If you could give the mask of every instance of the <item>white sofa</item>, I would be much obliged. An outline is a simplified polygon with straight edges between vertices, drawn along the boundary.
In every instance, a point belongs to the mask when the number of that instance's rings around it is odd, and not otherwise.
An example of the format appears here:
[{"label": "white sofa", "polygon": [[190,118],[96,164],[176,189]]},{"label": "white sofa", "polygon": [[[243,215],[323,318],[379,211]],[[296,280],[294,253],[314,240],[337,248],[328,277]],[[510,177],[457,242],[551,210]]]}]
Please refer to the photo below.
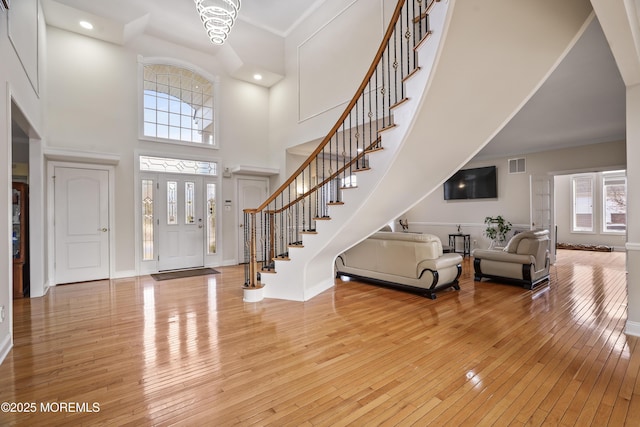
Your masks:
[{"label": "white sofa", "polygon": [[498,281],[522,285],[526,288],[532,289],[537,285],[549,279],[550,264],[549,259],[549,230],[527,231],[516,234],[502,250],[482,249],[477,249],[472,252],[474,259],[475,280],[480,281],[484,278],[489,278]]},{"label": "white sofa", "polygon": [[459,291],[458,279],[462,270],[461,263],[462,259],[461,255],[453,253],[443,254],[442,244],[437,236],[426,234],[381,231],[374,234],[337,257],[336,262],[336,268],[337,276],[348,276],[388,286],[398,287],[420,293],[435,299],[435,292],[448,287],[452,287]]}]

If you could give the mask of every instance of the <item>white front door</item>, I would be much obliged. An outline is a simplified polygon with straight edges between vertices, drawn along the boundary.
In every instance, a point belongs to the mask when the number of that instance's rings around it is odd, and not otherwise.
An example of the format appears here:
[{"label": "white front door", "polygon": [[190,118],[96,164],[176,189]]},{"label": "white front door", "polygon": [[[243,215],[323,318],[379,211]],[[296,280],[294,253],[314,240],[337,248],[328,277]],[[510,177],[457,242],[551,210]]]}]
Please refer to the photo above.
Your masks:
[{"label": "white front door", "polygon": [[158,240],[158,271],[192,268],[204,266],[204,237],[206,216],[203,201],[203,178],[199,176],[192,176],[161,174],[159,179]]},{"label": "white front door", "polygon": [[54,167],[54,174],[55,267],[55,282],[59,284],[104,279],[109,277],[109,171],[66,167]]},{"label": "white front door", "polygon": [[[239,225],[238,244],[238,257],[239,263],[245,263],[245,242],[244,209],[253,209],[257,208],[265,201],[268,196],[268,179],[264,178],[239,178],[237,182],[238,188],[238,195],[239,199],[238,212],[239,217],[238,220]],[[257,244],[257,259],[262,261],[262,249],[260,244]]]},{"label": "white front door", "polygon": [[554,177],[546,175],[540,176],[532,176],[530,178],[530,195],[531,199],[530,204],[531,209],[530,216],[532,230],[543,230],[545,229],[549,231],[549,244],[550,262],[555,264],[555,245],[556,239],[554,213]]}]

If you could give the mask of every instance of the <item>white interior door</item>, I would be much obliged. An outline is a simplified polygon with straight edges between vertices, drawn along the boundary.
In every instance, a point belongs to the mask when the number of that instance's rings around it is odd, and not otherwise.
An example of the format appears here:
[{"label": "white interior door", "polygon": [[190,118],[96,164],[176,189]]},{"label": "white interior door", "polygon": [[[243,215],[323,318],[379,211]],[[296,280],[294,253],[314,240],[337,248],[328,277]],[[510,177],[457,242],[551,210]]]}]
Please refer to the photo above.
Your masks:
[{"label": "white interior door", "polygon": [[530,178],[530,192],[531,200],[530,204],[531,210],[530,214],[531,222],[531,229],[536,230],[540,230],[544,229],[549,230],[549,249],[551,264],[555,263],[555,249],[556,239],[554,201],[554,177],[546,175],[542,176],[536,176],[532,175]]},{"label": "white interior door", "polygon": [[[267,178],[239,178],[237,182],[239,203],[238,204],[238,222],[239,226],[238,241],[238,259],[240,263],[245,262],[244,213],[244,209],[258,208],[268,197],[268,184],[269,182]],[[258,251],[257,256],[258,261],[262,259],[262,250],[258,243],[257,248]]]},{"label": "white interior door", "polygon": [[55,281],[59,284],[104,279],[109,277],[109,171],[64,167],[55,167],[54,196],[55,244]]},{"label": "white interior door", "polygon": [[204,197],[202,177],[196,176],[161,174],[159,180],[159,192],[158,196],[159,204],[158,227],[158,271],[204,267],[204,238],[206,215],[203,201]]}]

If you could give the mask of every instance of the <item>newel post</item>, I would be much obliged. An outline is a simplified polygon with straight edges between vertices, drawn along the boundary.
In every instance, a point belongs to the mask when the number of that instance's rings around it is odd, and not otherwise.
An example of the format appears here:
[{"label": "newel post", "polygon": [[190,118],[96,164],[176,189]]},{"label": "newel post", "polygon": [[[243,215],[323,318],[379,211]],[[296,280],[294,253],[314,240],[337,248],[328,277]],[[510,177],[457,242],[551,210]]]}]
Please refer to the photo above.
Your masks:
[{"label": "newel post", "polygon": [[246,209],[245,211],[245,259],[247,254],[249,258],[244,260],[248,263],[248,277],[245,278],[245,286],[252,287],[257,287],[257,261],[256,216],[256,211],[251,209]]}]

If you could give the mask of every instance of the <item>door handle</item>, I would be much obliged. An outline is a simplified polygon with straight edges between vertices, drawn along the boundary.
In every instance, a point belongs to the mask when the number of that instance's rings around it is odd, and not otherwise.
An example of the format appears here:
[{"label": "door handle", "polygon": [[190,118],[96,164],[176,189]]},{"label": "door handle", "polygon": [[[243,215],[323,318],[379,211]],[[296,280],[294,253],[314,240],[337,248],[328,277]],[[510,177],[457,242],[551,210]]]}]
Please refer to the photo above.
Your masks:
[{"label": "door handle", "polygon": [[105,232],[109,231],[108,230],[107,228],[100,228],[102,229],[98,229],[98,231]]}]

